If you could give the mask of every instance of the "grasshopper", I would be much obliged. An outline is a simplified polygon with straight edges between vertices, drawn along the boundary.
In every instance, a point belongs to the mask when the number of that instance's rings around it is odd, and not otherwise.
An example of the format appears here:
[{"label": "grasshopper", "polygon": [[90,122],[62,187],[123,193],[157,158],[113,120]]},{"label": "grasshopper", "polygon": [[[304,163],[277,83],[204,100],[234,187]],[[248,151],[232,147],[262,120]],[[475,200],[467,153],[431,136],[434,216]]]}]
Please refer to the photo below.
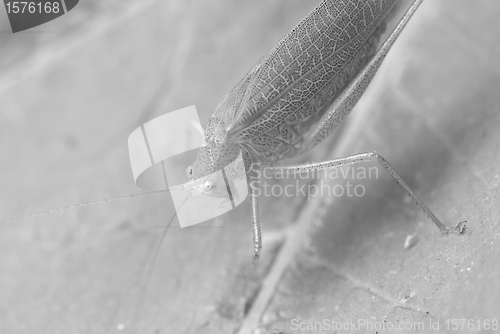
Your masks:
[{"label": "grasshopper", "polygon": [[[252,262],[257,263],[260,257],[262,246],[261,229],[259,213],[257,171],[263,168],[273,169],[278,173],[289,175],[323,170],[368,161],[378,161],[410,195],[442,233],[462,233],[465,228],[464,221],[451,228],[441,222],[404,181],[400,175],[385,158],[373,151],[319,162],[294,165],[278,165],[279,161],[297,156],[312,149],[332,133],[343,121],[353,108],[368,86],[391,48],[423,0],[324,0],[293,29],[243,77],[241,81],[223,97],[207,124],[202,145],[193,164],[186,169],[187,184],[178,188],[191,189],[190,196],[202,193],[217,196],[226,185],[227,179],[215,178],[210,175],[231,165],[242,154],[251,200],[254,249]],[[3,222],[2,225],[78,207],[173,190],[169,189],[88,202],[50,210]],[[393,30],[385,40],[381,40],[387,24],[404,1],[411,3]],[[233,167],[229,178],[241,177]]]},{"label": "grasshopper", "polygon": [[443,233],[462,232],[465,224],[461,223],[452,229],[443,224],[409,187],[386,159],[374,152],[367,152],[321,162],[296,165],[278,165],[280,160],[297,156],[317,145],[342,123],[368,86],[392,46],[423,0],[414,0],[394,29],[381,45],[379,41],[392,14],[401,3],[397,0],[324,0],[247,73],[244,77],[221,101],[208,123],[203,143],[193,164],[187,168],[186,173],[192,187],[199,192],[210,194],[225,186],[221,180],[208,176],[227,166],[242,153],[248,180],[252,212],[253,248],[253,262],[258,263],[262,247],[261,227],[259,213],[257,168],[267,167],[288,175],[315,171],[368,161],[378,161],[409,194]]},{"label": "grasshopper", "polygon": [[[382,41],[386,23],[402,0],[325,0],[263,57],[221,101],[206,127],[204,144],[200,149],[196,159],[186,172],[194,193],[198,191],[208,194],[215,194],[224,185],[220,179],[208,178],[209,175],[229,165],[242,153],[247,177],[250,185],[256,185],[256,166],[272,168],[287,175],[314,171],[367,161],[378,161],[410,195],[443,233],[461,233],[466,226],[461,222],[453,229],[443,224],[409,187],[394,168],[380,155],[374,152],[368,152],[321,162],[287,166],[280,166],[278,161],[297,156],[312,149],[336,129],[349,113],[366,89],[392,46],[423,0],[414,0],[389,36]],[[262,245],[257,189],[251,186],[249,190],[252,210],[253,250],[253,262],[257,263],[260,257]],[[165,231],[152,259],[146,280],[148,282],[160,246],[165,235]],[[136,317],[140,316],[142,305],[139,305]],[[105,200],[85,204],[91,204],[109,201]],[[40,216],[36,214],[21,219]],[[61,211],[57,209],[46,213]]]},{"label": "grasshopper", "polygon": [[[269,168],[286,175],[311,172],[368,161],[378,161],[407,192],[424,211],[443,234],[464,232],[466,222],[461,222],[453,229],[441,222],[404,181],[400,175],[384,157],[372,151],[320,162],[295,165],[279,165],[279,161],[297,156],[312,149],[329,135],[341,124],[363,94],[394,43],[423,0],[414,0],[385,41],[380,41],[387,24],[403,1],[397,0],[324,0],[290,32],[243,77],[239,83],[223,97],[207,124],[203,141],[195,160],[186,170],[187,182],[185,186],[191,189],[189,196],[203,193],[212,196],[219,196],[228,186],[228,180],[243,177],[231,166],[242,155],[249,190],[252,213],[253,251],[252,263],[258,264],[262,248],[262,239],[258,195],[258,177],[260,168]],[[133,329],[138,325],[152,269],[171,220],[161,236],[150,264],[132,324]],[[214,177],[218,171],[230,170],[221,177]]]}]

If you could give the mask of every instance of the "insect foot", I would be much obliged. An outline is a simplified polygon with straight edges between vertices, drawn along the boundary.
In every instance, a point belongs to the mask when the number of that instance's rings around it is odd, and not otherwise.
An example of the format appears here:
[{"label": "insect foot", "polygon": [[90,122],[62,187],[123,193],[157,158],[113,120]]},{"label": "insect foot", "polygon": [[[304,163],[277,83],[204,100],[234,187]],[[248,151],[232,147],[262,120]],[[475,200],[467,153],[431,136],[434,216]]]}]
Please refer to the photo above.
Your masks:
[{"label": "insect foot", "polygon": [[252,262],[255,267],[258,263],[260,258],[261,249],[255,249],[254,252],[252,259]]},{"label": "insect foot", "polygon": [[459,223],[458,223],[453,232],[454,233],[459,234],[463,234],[465,232],[466,228],[467,224],[466,226],[467,220],[466,222],[465,220]]}]

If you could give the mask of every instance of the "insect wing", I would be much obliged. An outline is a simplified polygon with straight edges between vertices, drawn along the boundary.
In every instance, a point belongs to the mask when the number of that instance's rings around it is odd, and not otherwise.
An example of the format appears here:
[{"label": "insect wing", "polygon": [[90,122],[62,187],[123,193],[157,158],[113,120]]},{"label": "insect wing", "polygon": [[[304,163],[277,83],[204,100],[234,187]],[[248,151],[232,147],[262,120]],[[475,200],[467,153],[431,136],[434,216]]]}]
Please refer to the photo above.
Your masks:
[{"label": "insect wing", "polygon": [[[228,136],[233,142],[249,142],[263,136],[276,137],[294,144],[303,137],[312,124],[321,117],[350,78],[352,78],[375,52],[378,41],[370,38],[380,32],[379,27],[398,0],[368,0],[358,1],[324,1],[297,26],[279,42],[271,52],[259,62],[237,87],[221,104],[219,108],[223,108],[232,101],[238,102],[231,105],[232,124]],[[278,128],[283,124],[289,124],[288,129]]]},{"label": "insect wing", "polygon": [[236,113],[243,100],[244,95],[256,73],[263,63],[264,58],[262,58],[243,78],[240,82],[221,99],[205,130],[206,131],[205,138],[207,141],[219,131],[215,130],[220,128],[225,129],[224,136],[231,127],[232,127]]}]

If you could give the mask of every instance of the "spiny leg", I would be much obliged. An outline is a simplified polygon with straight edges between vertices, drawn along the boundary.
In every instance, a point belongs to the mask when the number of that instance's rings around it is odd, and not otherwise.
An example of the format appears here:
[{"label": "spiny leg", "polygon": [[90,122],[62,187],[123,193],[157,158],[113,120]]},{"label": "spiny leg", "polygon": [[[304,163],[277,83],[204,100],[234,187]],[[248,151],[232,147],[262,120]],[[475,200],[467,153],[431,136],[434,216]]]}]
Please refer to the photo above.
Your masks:
[{"label": "spiny leg", "polygon": [[311,163],[298,165],[284,166],[278,166],[274,168],[289,175],[304,172],[309,172],[326,169],[351,164],[368,161],[377,161],[395,178],[398,183],[402,185],[409,194],[424,211],[440,230],[444,234],[452,232],[457,233],[462,233],[466,227],[465,222],[459,223],[453,230],[449,227],[443,224],[419,198],[404,181],[400,175],[388,161],[380,155],[372,151],[373,152],[362,153],[354,155],[317,163]]},{"label": "spiny leg", "polygon": [[251,202],[252,216],[252,220],[253,242],[254,246],[253,263],[255,266],[258,262],[260,257],[262,246],[262,241],[261,230],[259,209],[258,192],[258,188],[259,182],[258,178],[250,173],[250,180],[249,189]]}]

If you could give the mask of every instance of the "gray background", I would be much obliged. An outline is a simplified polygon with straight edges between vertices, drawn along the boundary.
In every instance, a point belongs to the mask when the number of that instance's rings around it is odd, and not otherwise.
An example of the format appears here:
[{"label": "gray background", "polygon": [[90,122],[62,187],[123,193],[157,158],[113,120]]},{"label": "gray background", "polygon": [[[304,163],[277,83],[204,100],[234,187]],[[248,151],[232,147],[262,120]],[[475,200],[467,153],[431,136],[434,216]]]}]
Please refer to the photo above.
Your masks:
[{"label": "gray background", "polygon": [[[369,91],[355,109],[341,141],[331,139],[300,160],[317,160],[375,149],[390,161],[435,213],[450,225],[468,219],[466,235],[442,237],[430,221],[382,169],[379,179],[364,183],[368,193],[362,198],[319,198],[308,203],[302,198],[261,198],[265,248],[260,265],[253,271],[250,260],[252,247],[248,203],[215,220],[187,229],[172,227],[161,250],[144,302],[140,333],[248,333],[256,327],[264,333],[275,328],[290,334],[290,319],[305,321],[372,319],[403,322],[440,320],[444,332],[446,319],[461,318],[477,320],[500,318],[498,220],[500,75],[499,64],[500,3],[493,0],[426,0],[395,46]],[[11,34],[5,14],[0,8],[0,221],[68,205],[140,192],[133,183],[128,158],[127,137],[137,126],[166,112],[196,104],[204,126],[220,98],[289,30],[320,1],[289,0],[271,1],[159,1],[86,1],[59,19],[26,32]],[[111,333],[129,330],[152,254],[162,230],[150,227],[165,225],[173,212],[170,198],[164,194],[84,207],[1,226],[0,241],[0,333]],[[407,235],[419,234],[419,242],[409,251],[402,246]],[[478,326],[457,333],[479,333]]]}]

